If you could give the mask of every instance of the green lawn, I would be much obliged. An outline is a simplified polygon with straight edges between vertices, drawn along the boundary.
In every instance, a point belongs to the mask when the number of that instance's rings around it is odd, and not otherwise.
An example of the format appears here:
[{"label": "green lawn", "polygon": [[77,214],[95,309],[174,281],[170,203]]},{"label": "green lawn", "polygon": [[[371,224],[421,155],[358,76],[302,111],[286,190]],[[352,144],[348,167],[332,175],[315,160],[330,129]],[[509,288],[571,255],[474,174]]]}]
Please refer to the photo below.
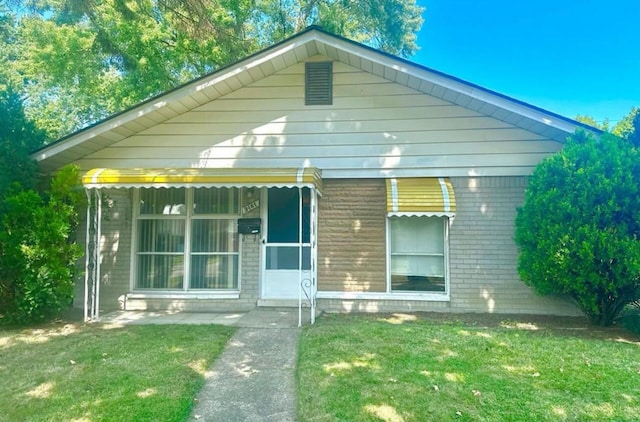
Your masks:
[{"label": "green lawn", "polygon": [[299,393],[299,415],[301,421],[507,421],[608,420],[625,421],[640,420],[640,341],[617,331],[603,334],[592,329],[582,330],[542,329],[534,324],[509,323],[486,328],[476,324],[451,320],[428,321],[409,314],[387,316],[357,316],[331,315],[320,318],[314,326],[305,328],[301,337],[298,371]]},{"label": "green lawn", "polygon": [[219,354],[232,333],[232,328],[217,326],[179,326],[175,325],[114,327],[106,325],[54,324],[35,329],[0,329],[0,421],[185,421],[190,412],[196,392],[203,385],[207,369]]}]

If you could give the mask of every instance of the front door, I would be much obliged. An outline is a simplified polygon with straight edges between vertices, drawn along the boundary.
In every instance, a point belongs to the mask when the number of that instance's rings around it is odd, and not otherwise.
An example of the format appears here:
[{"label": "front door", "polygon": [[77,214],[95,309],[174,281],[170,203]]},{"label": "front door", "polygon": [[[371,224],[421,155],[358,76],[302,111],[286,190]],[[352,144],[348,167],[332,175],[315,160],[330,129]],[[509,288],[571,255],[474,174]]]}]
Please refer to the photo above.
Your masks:
[{"label": "front door", "polygon": [[301,280],[304,284],[306,278],[311,279],[310,209],[310,188],[269,188],[267,194],[266,233],[263,252],[264,259],[262,291],[262,299],[298,299]]}]

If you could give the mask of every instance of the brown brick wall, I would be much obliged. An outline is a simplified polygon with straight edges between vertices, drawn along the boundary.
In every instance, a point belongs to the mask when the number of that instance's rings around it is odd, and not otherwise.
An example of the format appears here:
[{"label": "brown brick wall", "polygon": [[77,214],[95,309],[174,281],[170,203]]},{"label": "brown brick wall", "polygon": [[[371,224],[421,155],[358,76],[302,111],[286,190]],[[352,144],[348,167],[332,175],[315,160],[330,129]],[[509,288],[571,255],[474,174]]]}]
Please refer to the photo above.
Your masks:
[{"label": "brown brick wall", "polygon": [[318,291],[377,292],[384,292],[386,288],[386,272],[385,221],[386,205],[384,180],[380,179],[375,180],[365,179],[356,180],[338,179],[329,179],[324,181],[324,191],[319,203],[318,248]]}]

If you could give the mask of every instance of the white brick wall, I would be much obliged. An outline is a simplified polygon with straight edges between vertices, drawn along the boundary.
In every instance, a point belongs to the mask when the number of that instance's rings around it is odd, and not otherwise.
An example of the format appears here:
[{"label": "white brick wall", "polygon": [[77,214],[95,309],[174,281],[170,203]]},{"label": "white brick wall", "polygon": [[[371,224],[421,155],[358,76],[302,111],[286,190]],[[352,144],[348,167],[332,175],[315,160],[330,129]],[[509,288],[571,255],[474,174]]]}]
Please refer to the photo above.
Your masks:
[{"label": "white brick wall", "polygon": [[451,309],[455,311],[510,313],[547,313],[565,315],[577,315],[576,308],[564,301],[549,297],[538,296],[520,280],[517,270],[518,251],[514,241],[516,209],[524,201],[525,177],[477,177],[475,178],[452,178],[457,204],[457,212],[450,229],[450,249]]}]

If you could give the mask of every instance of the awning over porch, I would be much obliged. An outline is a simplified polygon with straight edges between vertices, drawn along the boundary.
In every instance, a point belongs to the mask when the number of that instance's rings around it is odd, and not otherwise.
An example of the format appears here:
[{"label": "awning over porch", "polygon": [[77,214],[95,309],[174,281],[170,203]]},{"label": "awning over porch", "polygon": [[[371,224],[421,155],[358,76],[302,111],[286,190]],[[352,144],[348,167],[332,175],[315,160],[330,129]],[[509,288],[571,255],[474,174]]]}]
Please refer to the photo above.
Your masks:
[{"label": "awning over porch", "polygon": [[450,181],[446,178],[392,178],[386,180],[387,190],[387,212],[397,215],[414,215],[451,216],[455,215],[456,209],[456,205],[454,191]]},{"label": "awning over porch", "polygon": [[313,187],[322,193],[322,184],[321,171],[313,166],[306,168],[138,168],[132,169],[98,168],[88,171],[82,178],[82,182],[85,188],[102,188],[197,187],[298,187],[302,186]]}]

